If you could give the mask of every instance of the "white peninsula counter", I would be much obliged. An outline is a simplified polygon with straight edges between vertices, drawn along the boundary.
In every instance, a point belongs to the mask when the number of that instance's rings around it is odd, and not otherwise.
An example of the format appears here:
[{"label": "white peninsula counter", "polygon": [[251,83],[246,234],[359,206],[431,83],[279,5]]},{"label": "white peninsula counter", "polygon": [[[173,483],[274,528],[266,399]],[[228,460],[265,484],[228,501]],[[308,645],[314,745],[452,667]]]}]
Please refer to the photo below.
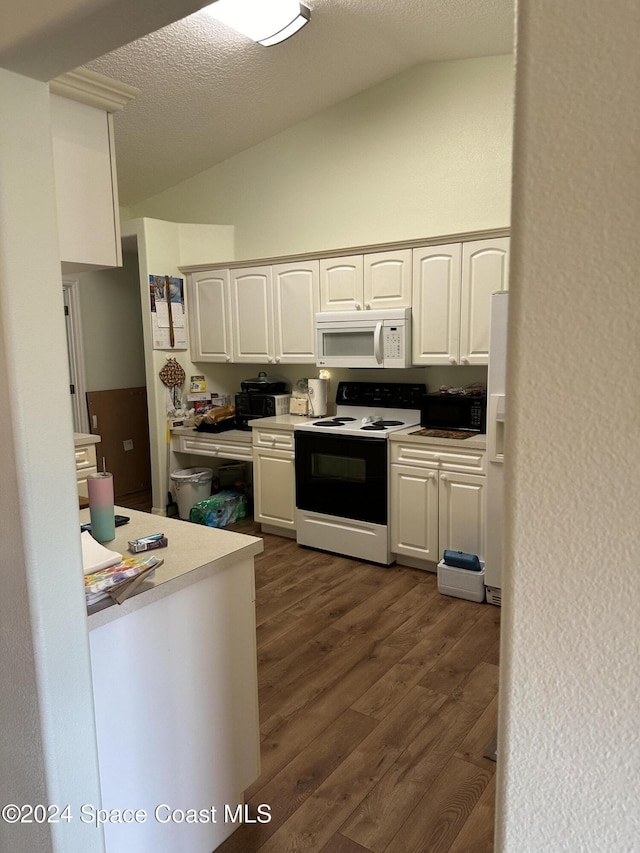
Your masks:
[{"label": "white peninsula counter", "polygon": [[[102,809],[138,812],[138,817],[125,822],[108,820],[104,826],[107,853],[176,853],[210,853],[239,825],[244,790],[257,778],[260,772],[255,623],[254,556],[264,549],[259,538],[116,507],[116,513],[130,517],[130,523],[116,529],[116,539],[104,546],[127,555],[128,540],[160,532],[168,536],[168,547],[152,552],[165,561],[135,595],[120,605],[96,606],[88,616],[102,802]],[[81,522],[89,521],[89,510],[80,512]]]}]

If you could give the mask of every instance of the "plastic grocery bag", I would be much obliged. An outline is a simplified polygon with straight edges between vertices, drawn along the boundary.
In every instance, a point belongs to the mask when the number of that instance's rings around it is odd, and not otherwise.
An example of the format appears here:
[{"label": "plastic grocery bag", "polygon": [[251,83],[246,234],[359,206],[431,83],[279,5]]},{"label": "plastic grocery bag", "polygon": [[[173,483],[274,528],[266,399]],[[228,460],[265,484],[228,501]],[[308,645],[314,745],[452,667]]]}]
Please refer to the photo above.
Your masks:
[{"label": "plastic grocery bag", "polygon": [[247,500],[245,495],[237,492],[227,491],[222,491],[193,505],[190,512],[189,521],[207,526],[221,528],[238,521],[243,520],[247,517]]}]

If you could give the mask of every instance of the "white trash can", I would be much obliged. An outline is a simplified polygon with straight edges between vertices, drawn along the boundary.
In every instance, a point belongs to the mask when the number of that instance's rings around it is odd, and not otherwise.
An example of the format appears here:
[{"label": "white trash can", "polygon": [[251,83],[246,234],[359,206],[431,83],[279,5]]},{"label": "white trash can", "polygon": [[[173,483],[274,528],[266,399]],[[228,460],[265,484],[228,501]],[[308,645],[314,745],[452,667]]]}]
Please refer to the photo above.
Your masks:
[{"label": "white trash can", "polygon": [[213,476],[213,471],[209,468],[188,468],[172,472],[170,476],[175,489],[179,513],[179,517],[184,520],[189,520],[190,510],[194,504],[210,496]]}]

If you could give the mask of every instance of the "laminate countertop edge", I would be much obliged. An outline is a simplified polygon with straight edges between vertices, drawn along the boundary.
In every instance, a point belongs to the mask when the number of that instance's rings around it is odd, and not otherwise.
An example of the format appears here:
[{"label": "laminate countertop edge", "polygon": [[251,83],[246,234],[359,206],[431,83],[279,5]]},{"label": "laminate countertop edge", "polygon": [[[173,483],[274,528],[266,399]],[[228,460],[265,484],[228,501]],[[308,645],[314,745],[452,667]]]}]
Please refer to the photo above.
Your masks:
[{"label": "laminate countertop edge", "polygon": [[[109,599],[88,608],[87,617],[88,631],[94,630],[124,616],[254,556],[262,552],[264,546],[261,538],[238,533],[220,528],[212,528],[172,518],[168,518],[115,506],[116,514],[129,516],[129,523],[117,528],[115,539],[102,544],[108,549],[131,557],[127,541],[161,532],[168,538],[168,547],[145,552],[141,556],[152,554],[162,559],[164,563],[157,568],[153,578],[144,582],[139,591],[119,605]],[[80,511],[80,524],[90,521],[89,509]]]}]

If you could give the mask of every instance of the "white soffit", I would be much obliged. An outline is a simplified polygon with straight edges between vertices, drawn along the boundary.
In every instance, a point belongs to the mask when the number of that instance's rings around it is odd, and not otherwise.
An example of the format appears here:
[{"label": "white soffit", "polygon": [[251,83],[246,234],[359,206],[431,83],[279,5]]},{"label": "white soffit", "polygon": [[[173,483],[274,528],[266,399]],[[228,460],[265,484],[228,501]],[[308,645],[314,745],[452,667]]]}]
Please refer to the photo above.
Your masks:
[{"label": "white soffit", "polygon": [[114,118],[121,204],[128,206],[176,184],[232,156],[317,113],[411,67],[426,62],[505,54],[513,50],[514,0],[306,0],[311,12],[310,23],[286,42],[266,49],[200,12],[131,43],[88,64],[91,69],[140,89],[138,97]]}]

